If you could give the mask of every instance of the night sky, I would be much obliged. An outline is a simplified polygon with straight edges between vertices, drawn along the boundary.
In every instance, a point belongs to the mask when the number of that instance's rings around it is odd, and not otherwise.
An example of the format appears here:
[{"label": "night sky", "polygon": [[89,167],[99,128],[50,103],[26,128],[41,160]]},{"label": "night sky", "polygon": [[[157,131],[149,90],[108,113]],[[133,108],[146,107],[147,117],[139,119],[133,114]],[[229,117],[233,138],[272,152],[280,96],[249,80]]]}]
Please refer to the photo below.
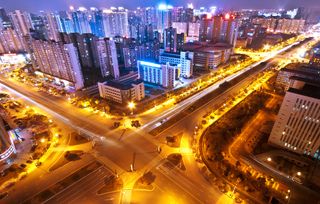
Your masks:
[{"label": "night sky", "polygon": [[166,3],[170,4],[174,6],[182,6],[188,3],[193,3],[195,7],[206,6],[216,6],[226,8],[289,8],[301,6],[310,7],[320,7],[320,0],[169,0],[165,1],[157,0],[0,0],[0,6],[5,8],[9,10],[16,9],[26,10],[35,12],[41,10],[66,10],[71,4],[75,7],[82,6],[88,7],[92,6],[100,8],[103,7],[117,6],[121,6],[127,8],[134,8],[138,6],[154,6],[160,3]]}]

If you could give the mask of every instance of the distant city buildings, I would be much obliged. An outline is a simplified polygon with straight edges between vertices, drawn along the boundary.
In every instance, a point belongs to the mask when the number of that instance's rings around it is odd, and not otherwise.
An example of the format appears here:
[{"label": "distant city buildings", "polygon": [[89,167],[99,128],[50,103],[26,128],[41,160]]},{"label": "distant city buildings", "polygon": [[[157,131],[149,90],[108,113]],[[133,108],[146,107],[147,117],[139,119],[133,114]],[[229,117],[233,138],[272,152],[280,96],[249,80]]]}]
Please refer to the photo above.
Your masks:
[{"label": "distant city buildings", "polygon": [[303,31],[304,30],[305,20],[303,19],[293,19],[287,18],[269,17],[256,17],[252,19],[252,23],[256,24],[260,24],[263,27],[267,29],[267,32],[283,33],[288,34],[297,34]]}]

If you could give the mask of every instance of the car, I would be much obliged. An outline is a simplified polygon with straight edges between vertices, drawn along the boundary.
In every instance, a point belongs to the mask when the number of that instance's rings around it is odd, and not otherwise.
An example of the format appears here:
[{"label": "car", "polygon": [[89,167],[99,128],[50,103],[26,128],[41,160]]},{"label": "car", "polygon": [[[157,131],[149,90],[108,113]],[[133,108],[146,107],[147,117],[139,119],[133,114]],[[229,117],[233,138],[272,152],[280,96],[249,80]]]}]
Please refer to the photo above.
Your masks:
[{"label": "car", "polygon": [[22,163],[21,165],[20,163],[20,167],[24,169],[27,165]]},{"label": "car", "polygon": [[32,160],[27,160],[26,163],[31,164],[32,162]]},{"label": "car", "polygon": [[35,163],[36,167],[38,167],[42,165],[42,162],[38,161]]},{"label": "car", "polygon": [[4,192],[0,194],[0,200],[8,196],[8,192]]}]

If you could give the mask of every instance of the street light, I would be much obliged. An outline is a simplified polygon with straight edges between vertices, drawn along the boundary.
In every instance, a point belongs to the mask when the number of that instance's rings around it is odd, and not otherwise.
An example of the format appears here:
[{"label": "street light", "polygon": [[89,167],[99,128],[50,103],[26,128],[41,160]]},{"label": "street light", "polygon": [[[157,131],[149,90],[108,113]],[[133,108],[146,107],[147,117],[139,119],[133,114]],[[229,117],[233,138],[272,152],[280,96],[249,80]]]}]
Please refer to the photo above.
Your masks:
[{"label": "street light", "polygon": [[133,114],[133,110],[135,107],[135,103],[132,101],[128,103],[128,107],[131,111],[131,114]]},{"label": "street light", "polygon": [[301,176],[301,172],[300,171],[296,173],[298,174],[296,175]]},{"label": "street light", "polygon": [[271,162],[272,160],[269,156],[267,159],[268,162]]},{"label": "street light", "polygon": [[269,44],[265,44],[263,48],[265,50],[269,50],[271,46]]}]

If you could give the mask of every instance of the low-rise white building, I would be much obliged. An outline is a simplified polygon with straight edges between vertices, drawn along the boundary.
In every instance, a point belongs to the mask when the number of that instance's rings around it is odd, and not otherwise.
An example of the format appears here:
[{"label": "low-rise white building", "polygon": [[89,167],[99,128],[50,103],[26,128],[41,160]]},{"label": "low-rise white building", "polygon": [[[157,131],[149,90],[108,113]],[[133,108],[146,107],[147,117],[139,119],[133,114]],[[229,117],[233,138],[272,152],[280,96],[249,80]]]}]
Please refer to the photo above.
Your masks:
[{"label": "low-rise white building", "polygon": [[129,74],[129,75],[122,77],[117,80],[113,80],[101,83],[98,83],[98,86],[100,97],[114,101],[118,103],[122,104],[129,101],[141,101],[145,96],[145,89],[144,84],[142,80],[138,79],[136,75]]},{"label": "low-rise white building", "polygon": [[180,65],[175,66],[171,65],[168,61],[166,64],[160,64],[143,61],[138,61],[138,72],[139,78],[146,82],[158,85],[160,85],[166,88],[174,88],[176,80],[178,80],[180,71]]}]

